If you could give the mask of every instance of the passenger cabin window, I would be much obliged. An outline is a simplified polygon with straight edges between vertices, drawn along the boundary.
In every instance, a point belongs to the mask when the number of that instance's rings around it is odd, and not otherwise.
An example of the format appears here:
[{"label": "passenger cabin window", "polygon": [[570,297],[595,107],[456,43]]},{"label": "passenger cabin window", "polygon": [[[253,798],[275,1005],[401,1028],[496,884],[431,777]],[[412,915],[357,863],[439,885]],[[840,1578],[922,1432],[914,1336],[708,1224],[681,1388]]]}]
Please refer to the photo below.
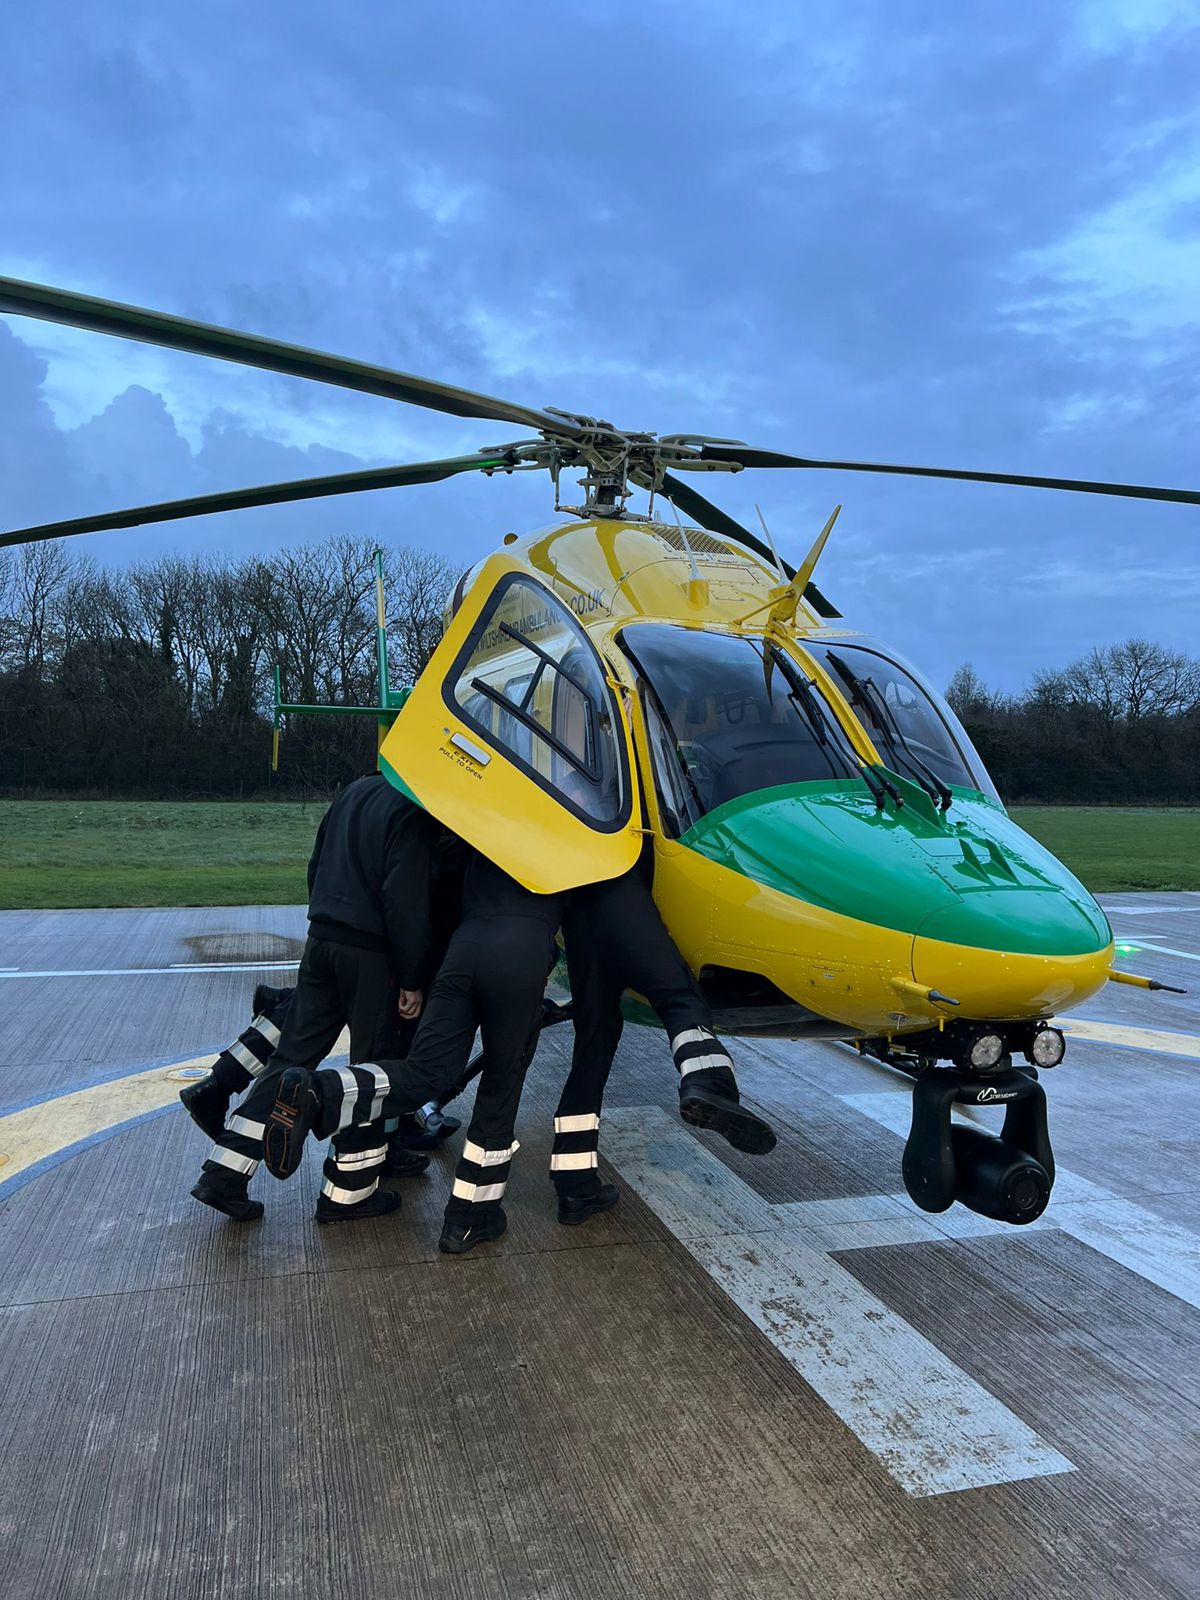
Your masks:
[{"label": "passenger cabin window", "polygon": [[996,790],[969,738],[949,705],[910,668],[884,654],[869,640],[858,638],[845,643],[805,641],[805,647],[821,660],[850,703],[886,765],[920,783],[923,768],[943,784],[977,789],[998,799]]},{"label": "passenger cabin window", "polygon": [[449,674],[445,690],[448,700],[472,729],[577,815],[603,831],[613,831],[628,821],[629,789],[624,736],[598,654],[572,614],[549,592],[519,575],[511,575],[499,583]]},{"label": "passenger cabin window", "polygon": [[776,651],[764,641],[656,623],[626,627],[619,642],[643,679],[643,700],[656,786],[665,827],[677,837],[707,813],[744,795],[783,785],[857,776],[860,765],[825,698],[794,658]]}]

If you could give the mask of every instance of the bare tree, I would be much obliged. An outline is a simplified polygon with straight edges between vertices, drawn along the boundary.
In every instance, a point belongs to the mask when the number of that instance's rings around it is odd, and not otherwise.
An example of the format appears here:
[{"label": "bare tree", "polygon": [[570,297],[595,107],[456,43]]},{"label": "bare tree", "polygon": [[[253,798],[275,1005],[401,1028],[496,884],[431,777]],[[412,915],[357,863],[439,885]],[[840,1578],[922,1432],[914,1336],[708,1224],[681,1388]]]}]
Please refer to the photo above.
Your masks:
[{"label": "bare tree", "polygon": [[50,540],[22,546],[17,554],[7,562],[4,580],[6,622],[3,632],[5,658],[10,670],[31,671],[40,676],[55,659],[61,644],[57,624],[76,564],[61,541]]},{"label": "bare tree", "polygon": [[444,616],[456,578],[454,571],[435,553],[402,547],[387,553],[385,561],[385,590],[387,602],[389,656],[393,685],[412,684],[420,674],[441,637]]},{"label": "bare tree", "polygon": [[1088,656],[1070,664],[1062,674],[1073,704],[1095,708],[1108,726],[1120,720],[1131,726],[1147,717],[1183,714],[1200,703],[1200,664],[1182,653],[1142,639],[1130,639],[1123,643],[1093,650]]},{"label": "bare tree", "polygon": [[978,717],[993,709],[997,699],[984,683],[970,663],[964,663],[957,668],[946,689],[946,700],[961,718]]}]

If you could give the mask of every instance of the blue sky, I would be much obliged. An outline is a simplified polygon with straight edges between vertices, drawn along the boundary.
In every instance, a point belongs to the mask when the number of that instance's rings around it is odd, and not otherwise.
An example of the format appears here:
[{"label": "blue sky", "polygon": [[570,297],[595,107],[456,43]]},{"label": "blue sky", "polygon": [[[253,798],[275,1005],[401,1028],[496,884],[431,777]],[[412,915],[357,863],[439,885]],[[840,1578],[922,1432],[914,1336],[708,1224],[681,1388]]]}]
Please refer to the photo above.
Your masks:
[{"label": "blue sky", "polygon": [[[123,0],[118,10],[53,0],[0,25],[0,271],[334,350],[528,402],[598,413],[627,428],[708,432],[805,454],[1200,486],[1200,24],[1188,0],[951,6],[903,0],[726,4],[556,0],[497,10],[470,3],[190,5]],[[754,523],[757,500],[785,554],[803,552],[838,499],[845,508],[818,575],[853,623],[889,639],[940,682],[966,658],[992,682],[1014,689],[1034,670],[1136,632],[1194,652],[1200,597],[1200,509],[851,475],[749,473],[701,482],[730,512]],[[29,321],[0,318],[0,526],[487,445],[518,432]],[[344,531],[428,546],[465,565],[500,538],[550,520],[548,484],[533,475],[430,486],[75,541],[102,562],[172,551],[260,551]]]}]

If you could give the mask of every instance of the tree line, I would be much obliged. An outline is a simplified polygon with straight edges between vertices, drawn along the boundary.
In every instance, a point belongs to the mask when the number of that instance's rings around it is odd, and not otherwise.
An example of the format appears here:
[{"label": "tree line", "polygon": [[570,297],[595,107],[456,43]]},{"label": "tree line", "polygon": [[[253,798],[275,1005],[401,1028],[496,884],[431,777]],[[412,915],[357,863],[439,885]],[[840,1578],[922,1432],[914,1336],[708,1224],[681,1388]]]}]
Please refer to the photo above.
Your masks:
[{"label": "tree line", "polygon": [[[77,792],[165,797],[247,795],[268,790],[324,794],[374,766],[376,723],[370,718],[292,717],[281,742],[279,773],[269,774],[274,667],[281,667],[283,699],[300,703],[375,703],[377,694],[374,544],[368,540],[340,537],[253,559],[166,557],[120,569],[105,569],[63,543],[46,542],[0,553],[0,788],[27,793]],[[456,575],[439,557],[420,549],[398,548],[384,553],[390,672],[393,688],[414,680],[440,636],[443,609]]]},{"label": "tree line", "polygon": [[[269,774],[273,668],[280,666],[285,701],[373,704],[376,692],[376,622],[373,543],[342,536],[282,550],[272,558],[167,557],[118,569],[104,569],[66,543],[47,542],[0,553],[0,790],[23,794],[80,793],[162,797],[255,795],[270,791],[324,795],[374,765],[375,725],[372,719],[292,717],[281,742],[280,771]],[[1134,638],[1039,675],[1016,696],[989,689],[970,665],[959,667],[946,691],[1006,800],[1017,802],[1200,803],[1200,661]],[[443,610],[456,575],[438,556],[418,549],[397,548],[385,554],[385,590],[392,686],[413,682],[440,636]]]},{"label": "tree line", "polygon": [[1080,803],[1200,803],[1200,661],[1154,643],[1136,638],[1096,650],[1061,669],[1038,672],[1023,693],[1008,695],[989,689],[968,663],[956,670],[946,696],[964,723],[1003,797],[1009,802]]}]

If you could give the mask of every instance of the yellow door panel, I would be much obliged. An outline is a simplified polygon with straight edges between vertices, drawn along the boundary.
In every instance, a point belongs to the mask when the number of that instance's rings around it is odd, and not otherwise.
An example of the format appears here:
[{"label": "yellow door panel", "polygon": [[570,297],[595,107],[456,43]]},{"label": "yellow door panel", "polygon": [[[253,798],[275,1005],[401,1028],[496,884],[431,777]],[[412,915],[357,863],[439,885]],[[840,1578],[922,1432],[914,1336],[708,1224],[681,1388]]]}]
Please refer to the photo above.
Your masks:
[{"label": "yellow door panel", "polygon": [[633,865],[641,848],[640,815],[629,728],[597,650],[569,608],[520,563],[501,553],[483,565],[441,642],[383,743],[379,761],[384,774],[446,825],[532,891],[548,893],[616,876]]}]

